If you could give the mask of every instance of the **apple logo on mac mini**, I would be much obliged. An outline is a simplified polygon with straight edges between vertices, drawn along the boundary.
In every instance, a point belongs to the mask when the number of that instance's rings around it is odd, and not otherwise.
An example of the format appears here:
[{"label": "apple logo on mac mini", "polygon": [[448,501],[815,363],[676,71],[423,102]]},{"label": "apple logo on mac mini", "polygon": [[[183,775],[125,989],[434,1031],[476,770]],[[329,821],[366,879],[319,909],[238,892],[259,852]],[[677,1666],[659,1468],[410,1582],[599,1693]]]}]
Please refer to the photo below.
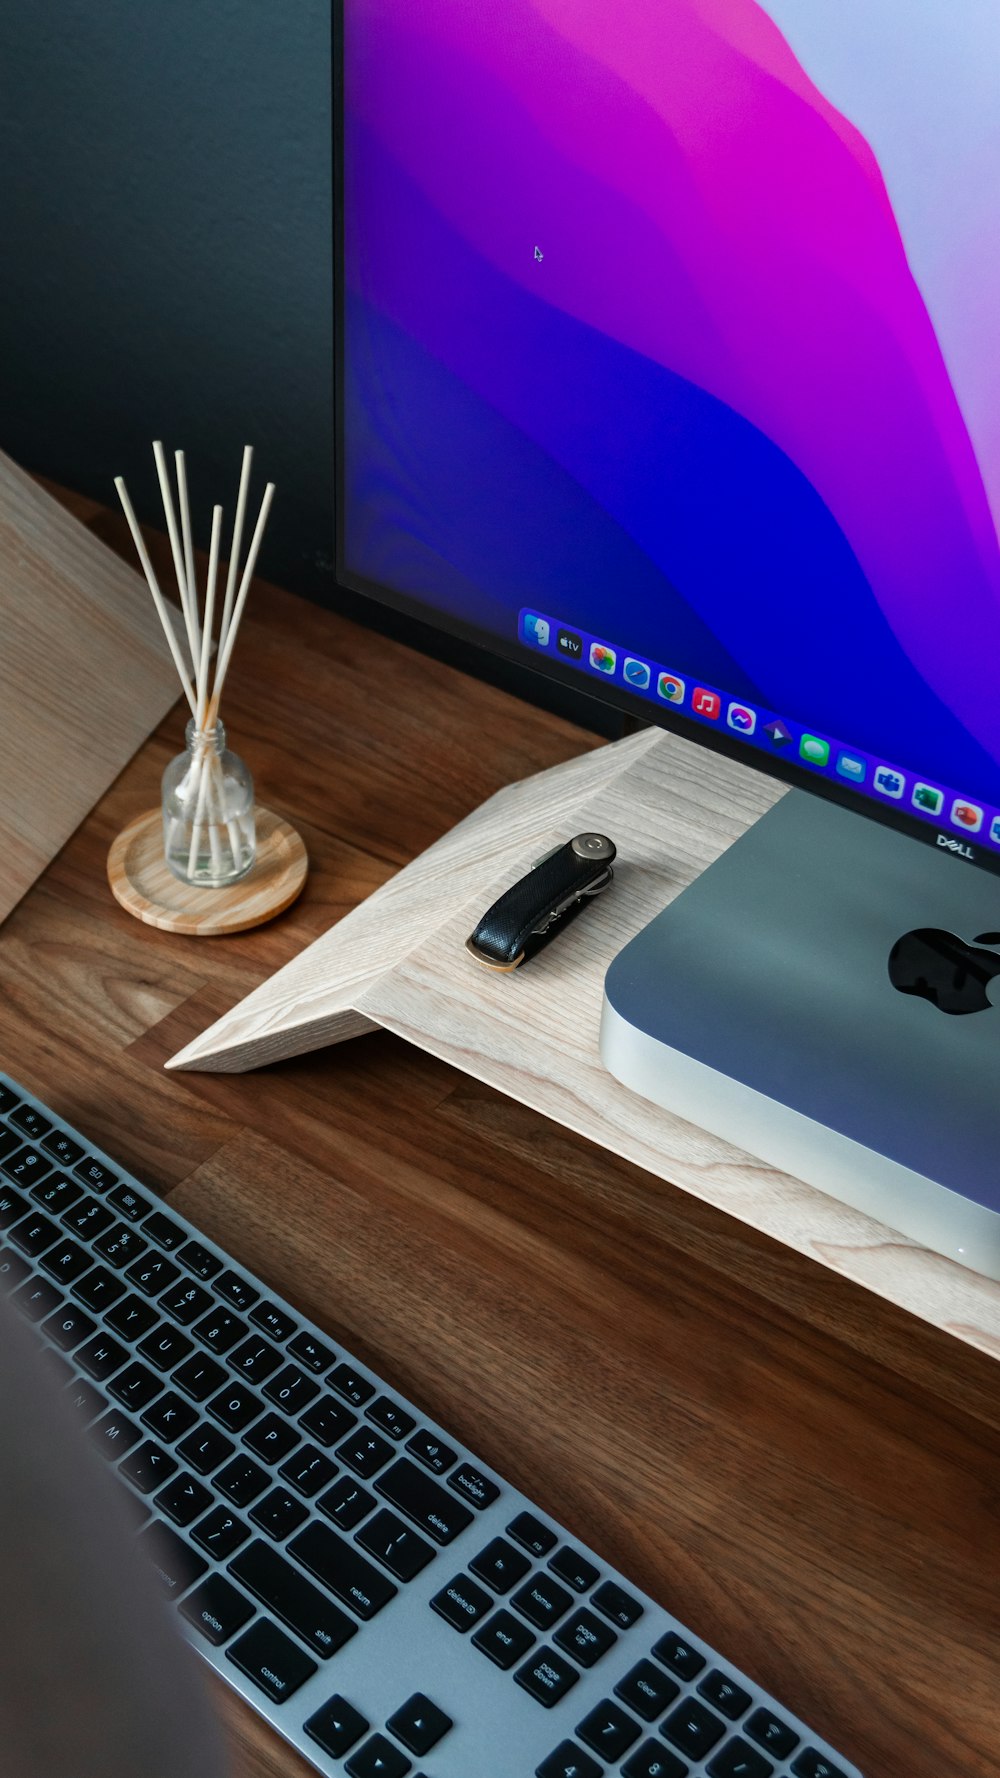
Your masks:
[{"label": "apple logo on mac mini", "polygon": [[893,986],[899,991],[923,998],[944,1013],[958,1015],[990,1010],[991,1004],[986,992],[989,983],[1000,974],[1000,954],[979,947],[986,945],[1000,945],[1000,933],[983,933],[971,944],[955,934],[939,928],[914,929],[901,936],[892,947],[888,962],[888,973]]}]

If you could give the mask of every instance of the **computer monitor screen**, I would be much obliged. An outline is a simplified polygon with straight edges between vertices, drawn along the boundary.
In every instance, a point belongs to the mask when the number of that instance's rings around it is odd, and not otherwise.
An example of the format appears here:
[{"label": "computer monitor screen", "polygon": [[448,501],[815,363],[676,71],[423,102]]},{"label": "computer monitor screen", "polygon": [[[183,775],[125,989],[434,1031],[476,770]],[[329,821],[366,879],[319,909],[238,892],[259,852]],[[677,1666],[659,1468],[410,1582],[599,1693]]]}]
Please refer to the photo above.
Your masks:
[{"label": "computer monitor screen", "polygon": [[535,0],[343,0],[338,19],[338,556],[342,581],[815,790],[1000,867],[1000,351],[1000,8],[985,0]]}]

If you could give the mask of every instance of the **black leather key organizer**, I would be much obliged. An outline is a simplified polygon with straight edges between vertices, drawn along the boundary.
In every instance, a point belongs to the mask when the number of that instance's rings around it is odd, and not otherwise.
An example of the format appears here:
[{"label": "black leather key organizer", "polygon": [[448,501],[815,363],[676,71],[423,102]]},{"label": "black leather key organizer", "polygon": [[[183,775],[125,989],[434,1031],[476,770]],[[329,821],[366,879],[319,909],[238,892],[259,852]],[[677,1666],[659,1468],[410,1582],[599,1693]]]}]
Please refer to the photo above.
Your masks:
[{"label": "black leather key organizer", "polygon": [[587,905],[588,901],[608,887],[613,877],[612,862],[617,854],[613,842],[604,835],[583,832],[544,857],[488,909],[466,942],[470,954],[485,967],[508,972],[520,966],[547,944]]}]

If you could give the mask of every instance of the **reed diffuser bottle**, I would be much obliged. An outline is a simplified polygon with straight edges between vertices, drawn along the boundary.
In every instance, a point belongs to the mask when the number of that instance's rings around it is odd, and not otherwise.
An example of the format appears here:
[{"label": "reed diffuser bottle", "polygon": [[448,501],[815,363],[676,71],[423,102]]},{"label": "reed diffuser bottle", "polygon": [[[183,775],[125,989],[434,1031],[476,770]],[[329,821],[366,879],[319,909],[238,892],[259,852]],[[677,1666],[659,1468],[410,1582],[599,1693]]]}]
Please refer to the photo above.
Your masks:
[{"label": "reed diffuser bottle", "polygon": [[218,719],[212,728],[200,729],[192,716],[185,731],[186,750],[169,762],[162,779],[162,800],[165,859],[172,873],[184,882],[206,887],[224,887],[243,879],[255,861],[256,845],[253,779],[243,759],[227,748],[224,725]]},{"label": "reed diffuser bottle", "polygon": [[200,602],[196,578],[184,451],[175,451],[179,527],[163,444],[157,440],[153,447],[181,606],[183,640],[177,633],[167,609],[122,478],[114,480],[191,714],[186,731],[186,750],[169,763],[162,780],[164,858],[174,876],[198,888],[224,888],[241,880],[252,869],[256,856],[254,785],[245,762],[227,748],[225,730],[219,716],[219,706],[274,492],[274,484],[267,483],[242,573],[239,562],[253,452],[248,445],[244,451],[226,584],[216,638],[216,600],[223,512],[220,505],[214,506],[204,602]]}]

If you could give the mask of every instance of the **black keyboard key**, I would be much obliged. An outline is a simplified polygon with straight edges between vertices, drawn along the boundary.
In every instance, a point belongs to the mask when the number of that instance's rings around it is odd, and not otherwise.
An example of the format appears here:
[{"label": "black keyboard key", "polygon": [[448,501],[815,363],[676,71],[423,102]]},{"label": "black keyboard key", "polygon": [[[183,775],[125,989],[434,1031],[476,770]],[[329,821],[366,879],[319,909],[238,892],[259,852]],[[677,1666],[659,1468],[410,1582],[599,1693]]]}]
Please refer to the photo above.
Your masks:
[{"label": "black keyboard key", "polygon": [[216,1475],[215,1486],[239,1507],[247,1506],[261,1494],[267,1486],[270,1478],[260,1466],[247,1457],[238,1455]]},{"label": "black keyboard key", "polygon": [[195,1338],[217,1355],[225,1354],[247,1333],[247,1323],[221,1306],[215,1306],[192,1329]]},{"label": "black keyboard key", "polygon": [[375,1498],[356,1481],[354,1477],[345,1475],[338,1479],[317,1502],[318,1509],[332,1520],[341,1530],[349,1531],[354,1529],[376,1504]]},{"label": "black keyboard key", "polygon": [[280,1703],[292,1696],[317,1669],[317,1664],[309,1657],[286,1635],[266,1619],[260,1619],[227,1649],[227,1658],[271,1699]]},{"label": "black keyboard key", "polygon": [[160,1371],[173,1370],[193,1351],[193,1342],[190,1337],[171,1324],[162,1322],[143,1338],[137,1348],[138,1352]]},{"label": "black keyboard key", "polygon": [[184,1599],[180,1607],[181,1613],[213,1646],[219,1646],[245,1624],[254,1613],[254,1609],[247,1599],[220,1574],[210,1574],[199,1586]]},{"label": "black keyboard key", "polygon": [[226,1559],[245,1542],[250,1535],[249,1526],[221,1505],[213,1508],[194,1529],[191,1535],[214,1558],[221,1561]]},{"label": "black keyboard key", "polygon": [[202,1402],[226,1380],[225,1370],[216,1360],[199,1352],[195,1352],[175,1370],[174,1380],[178,1387],[198,1402]]},{"label": "black keyboard key", "polygon": [[371,1725],[355,1708],[339,1695],[335,1695],[305,1722],[304,1727],[307,1734],[331,1757],[338,1758],[346,1754]]},{"label": "black keyboard key", "polygon": [[357,1537],[358,1544],[373,1555],[397,1578],[405,1582],[412,1580],[434,1557],[436,1550],[390,1511],[382,1509],[371,1518]]},{"label": "black keyboard key", "polygon": [[18,1128],[36,1142],[53,1130],[52,1122],[34,1107],[27,1104],[22,1104],[10,1114],[10,1123]]},{"label": "black keyboard key", "polygon": [[223,1262],[199,1242],[193,1240],[189,1240],[177,1250],[177,1257],[189,1272],[205,1281],[211,1280],[222,1268]]},{"label": "black keyboard key", "polygon": [[152,1208],[152,1201],[141,1194],[129,1185],[122,1183],[108,1192],[107,1202],[115,1207],[121,1216],[131,1223],[139,1221],[149,1213]]},{"label": "black keyboard key", "polygon": [[81,1426],[87,1424],[107,1407],[106,1398],[89,1383],[78,1379],[67,1386],[66,1397],[72,1412]]},{"label": "black keyboard key", "polygon": [[98,1382],[112,1376],[130,1357],[125,1347],[106,1333],[99,1333],[77,1352],[76,1364]]},{"label": "black keyboard key", "polygon": [[400,1458],[376,1482],[376,1490],[440,1544],[448,1544],[473,1521],[473,1515],[465,1505],[452,1496],[425,1472],[405,1458]]},{"label": "black keyboard key", "polygon": [[119,1467],[120,1473],[145,1495],[164,1484],[175,1474],[177,1467],[176,1459],[150,1440],[132,1452]]},{"label": "black keyboard key", "polygon": [[790,1726],[767,1709],[762,1707],[754,1711],[743,1726],[744,1732],[777,1760],[786,1760],[798,1744],[799,1736]]},{"label": "black keyboard key", "polygon": [[235,1445],[217,1428],[203,1421],[185,1436],[176,1449],[182,1460],[201,1475],[211,1474],[234,1451]]},{"label": "black keyboard key", "polygon": [[707,1768],[710,1778],[772,1778],[775,1769],[773,1763],[738,1735],[724,1745],[714,1757]]},{"label": "black keyboard key", "polygon": [[24,1256],[7,1248],[0,1255],[0,1291],[7,1293],[12,1292],[23,1280],[31,1275],[31,1264]]},{"label": "black keyboard key", "polygon": [[698,1693],[731,1721],[737,1720],[749,1707],[752,1701],[751,1695],[728,1675],[717,1669],[710,1669],[697,1686]]},{"label": "black keyboard key", "polygon": [[368,1621],[397,1594],[397,1588],[356,1550],[328,1527],[313,1522],[296,1535],[289,1547],[291,1554],[332,1592],[362,1618]]},{"label": "black keyboard key", "polygon": [[449,1476],[447,1485],[460,1494],[478,1510],[483,1510],[499,1498],[500,1490],[498,1485],[468,1463],[464,1463]]},{"label": "black keyboard key", "polygon": [[68,1179],[60,1172],[49,1175],[32,1188],[31,1197],[41,1208],[54,1216],[60,1216],[83,1196],[83,1189],[81,1185]]},{"label": "black keyboard key", "polygon": [[599,1579],[599,1569],[579,1552],[569,1546],[564,1546],[555,1553],[548,1562],[549,1570],[577,1593],[582,1593],[593,1587]]},{"label": "black keyboard key", "polygon": [[578,1724],[575,1732],[584,1743],[612,1764],[620,1760],[642,1733],[639,1724],[611,1700],[603,1700]]},{"label": "black keyboard key", "polygon": [[262,1300],[250,1311],[250,1320],[257,1327],[275,1341],[282,1343],[289,1339],[295,1330],[296,1323],[286,1312],[268,1300]]},{"label": "black keyboard key", "polygon": [[473,1645],[487,1656],[498,1666],[506,1670],[525,1655],[536,1639],[524,1624],[515,1619],[506,1609],[502,1609],[478,1628],[472,1638]]},{"label": "black keyboard key", "polygon": [[547,1630],[563,1616],[573,1603],[571,1595],[553,1579],[543,1574],[536,1574],[519,1588],[512,1598],[511,1604],[539,1630]]},{"label": "black keyboard key", "polygon": [[358,1625],[326,1597],[279,1553],[257,1538],[245,1548],[228,1566],[233,1577],[297,1634],[311,1648],[325,1658],[336,1652],[357,1632]]},{"label": "black keyboard key", "polygon": [[164,1591],[172,1598],[176,1598],[205,1574],[208,1563],[170,1526],[165,1526],[163,1518],[154,1518],[139,1535],[139,1549],[144,1550],[164,1585]]},{"label": "black keyboard key", "polygon": [[37,1150],[29,1146],[24,1146],[5,1159],[2,1163],[3,1171],[12,1181],[28,1189],[52,1170],[52,1162]]},{"label": "black keyboard key", "polygon": [[456,1460],[457,1452],[427,1431],[419,1430],[408,1442],[406,1447],[423,1465],[436,1474],[444,1473]]},{"label": "black keyboard key", "polygon": [[553,1639],[562,1650],[571,1655],[582,1667],[591,1668],[617,1641],[616,1632],[585,1608],[581,1608],[556,1632]]},{"label": "black keyboard key", "polygon": [[319,1384],[294,1365],[287,1365],[263,1387],[265,1396],[290,1415],[299,1414],[319,1393]]},{"label": "black keyboard key", "polygon": [[283,1488],[274,1487],[250,1510],[250,1520],[275,1541],[282,1541],[301,1525],[308,1515],[308,1511],[299,1500]]},{"label": "black keyboard key", "polygon": [[453,1726],[453,1720],[424,1694],[419,1692],[414,1694],[387,1720],[386,1727],[408,1751],[421,1756],[430,1752]]},{"label": "black keyboard key", "polygon": [[44,1323],[42,1331],[54,1344],[67,1352],[95,1331],[96,1324],[90,1316],[70,1303],[66,1303]]},{"label": "black keyboard key", "polygon": [[158,1318],[156,1311],[143,1297],[130,1294],[116,1304],[105,1317],[107,1326],[124,1338],[137,1342],[157,1324]]},{"label": "black keyboard key", "polygon": [[242,1311],[247,1312],[259,1301],[260,1293],[247,1280],[234,1271],[226,1270],[216,1279],[214,1288],[217,1294]]},{"label": "black keyboard key", "polygon": [[119,1410],[113,1408],[90,1428],[89,1435],[95,1447],[109,1460],[119,1460],[142,1438],[139,1429]]},{"label": "black keyboard key", "polygon": [[182,1471],[163,1486],[153,1502],[163,1514],[182,1527],[188,1525],[211,1505],[212,1495],[204,1485],[188,1472]]},{"label": "black keyboard key", "polygon": [[4,1159],[22,1145],[20,1138],[13,1130],[0,1125],[0,1160]]},{"label": "black keyboard key", "polygon": [[0,1113],[9,1114],[21,1101],[18,1093],[4,1083],[0,1081]]},{"label": "black keyboard key", "polygon": [[621,1768],[622,1778],[687,1778],[690,1768],[657,1739],[647,1739],[633,1753]]},{"label": "black keyboard key", "polygon": [[11,1186],[0,1185],[0,1232],[7,1229],[27,1213],[30,1207],[28,1199]]},{"label": "black keyboard key", "polygon": [[81,1180],[93,1190],[104,1193],[116,1182],[118,1176],[94,1156],[87,1155],[75,1166],[74,1171]]},{"label": "black keyboard key", "polygon": [[724,1735],[726,1726],[721,1718],[695,1698],[688,1698],[680,1703],[661,1726],[661,1732],[690,1758],[695,1760],[704,1758]]},{"label": "black keyboard key", "polygon": [[279,1415],[268,1411],[246,1434],[243,1441],[252,1452],[271,1463],[280,1463],[298,1444],[298,1438],[295,1430]]},{"label": "black keyboard key", "polygon": [[435,1611],[456,1629],[463,1633],[473,1628],[492,1607],[493,1601],[489,1594],[464,1574],[458,1574],[430,1600],[430,1604]]},{"label": "black keyboard key", "polygon": [[228,1361],[232,1369],[246,1380],[260,1387],[282,1364],[281,1354],[267,1341],[254,1334],[230,1354]]},{"label": "black keyboard key", "polygon": [[469,1563],[473,1574],[498,1594],[505,1594],[528,1573],[531,1565],[528,1559],[503,1538],[496,1537]]},{"label": "black keyboard key", "polygon": [[329,1369],[335,1360],[336,1354],[322,1342],[303,1330],[291,1340],[288,1346],[289,1353],[307,1370],[317,1374]]},{"label": "black keyboard key", "polygon": [[198,1417],[192,1405],[174,1392],[168,1391],[160,1396],[140,1417],[145,1425],[168,1444],[180,1438],[194,1426]]},{"label": "black keyboard key", "polygon": [[109,1392],[132,1412],[139,1413],[164,1389],[162,1379],[139,1362],[134,1361],[116,1375],[109,1386]]},{"label": "black keyboard key", "polygon": [[210,1307],[212,1302],[210,1294],[200,1285],[181,1279],[165,1291],[159,1298],[161,1309],[184,1326],[190,1325]]},{"label": "black keyboard key", "polygon": [[168,1251],[173,1251],[186,1241],[186,1231],[161,1211],[156,1211],[143,1222],[143,1234]]},{"label": "black keyboard key", "polygon": [[63,1387],[70,1381],[74,1374],[72,1365],[58,1352],[51,1347],[45,1346],[40,1353],[41,1362],[58,1387]]},{"label": "black keyboard key", "polygon": [[338,1447],[336,1455],[361,1477],[366,1480],[375,1474],[393,1454],[393,1447],[381,1434],[361,1428]]},{"label": "black keyboard key", "polygon": [[416,1424],[415,1418],[389,1397],[384,1395],[378,1397],[366,1410],[367,1417],[397,1441],[412,1432]]},{"label": "black keyboard key", "polygon": [[612,1581],[604,1581],[593,1594],[591,1601],[598,1610],[620,1629],[627,1629],[636,1623],[643,1614],[643,1607],[640,1602],[626,1592]]},{"label": "black keyboard key", "polygon": [[94,1251],[119,1270],[139,1260],[142,1255],[147,1252],[147,1244],[128,1223],[115,1223],[94,1242]]},{"label": "black keyboard key", "polygon": [[576,1668],[550,1647],[544,1646],[533,1654],[514,1675],[515,1681],[546,1708],[551,1708],[562,1699],[577,1682],[580,1676]]},{"label": "black keyboard key", "polygon": [[808,1746],[798,1756],[793,1763],[791,1769],[796,1778],[846,1778],[846,1774],[825,1755]]},{"label": "black keyboard key", "polygon": [[412,1762],[396,1749],[382,1734],[375,1734],[348,1759],[345,1770],[349,1778],[405,1778],[412,1768]]},{"label": "black keyboard key", "polygon": [[[300,1424],[304,1432],[322,1446],[329,1447],[338,1439],[346,1436],[356,1424],[356,1416],[332,1395],[322,1395],[300,1416]],[[362,1469],[362,1474],[371,1472]]]},{"label": "black keyboard key", "polygon": [[558,1540],[555,1534],[529,1513],[521,1512],[507,1527],[508,1534],[533,1556],[540,1559],[547,1555],[554,1549]]},{"label": "black keyboard key", "polygon": [[86,1195],[83,1200],[72,1207],[62,1215],[61,1220],[64,1226],[72,1233],[84,1240],[91,1241],[101,1234],[115,1222],[115,1216],[101,1201]]},{"label": "black keyboard key", "polygon": [[19,1313],[31,1322],[39,1322],[57,1310],[64,1300],[55,1286],[49,1280],[36,1276],[27,1279],[15,1290],[10,1300]]},{"label": "black keyboard key", "polygon": [[682,1681],[687,1682],[694,1678],[705,1666],[705,1658],[689,1643],[675,1632],[668,1632],[653,1646],[652,1653],[655,1658],[679,1677]]},{"label": "black keyboard key", "polygon": [[107,1310],[126,1293],[126,1286],[115,1274],[103,1266],[96,1266],[79,1280],[73,1288],[73,1294],[89,1308],[101,1314]]},{"label": "black keyboard key", "polygon": [[279,1473],[306,1497],[311,1497],[328,1484],[337,1473],[337,1466],[322,1452],[310,1444],[304,1444],[281,1465]]},{"label": "black keyboard key", "polygon": [[535,1778],[602,1778],[603,1768],[595,1763],[593,1759],[568,1740],[564,1740],[536,1769]]},{"label": "black keyboard key", "polygon": [[68,1168],[75,1166],[83,1157],[85,1152],[82,1146],[62,1131],[56,1130],[44,1137],[41,1146],[61,1165]]},{"label": "black keyboard key", "polygon": [[173,1261],[153,1250],[148,1250],[127,1269],[126,1276],[131,1283],[148,1295],[156,1295],[165,1290],[181,1275],[179,1269]]},{"label": "black keyboard key", "polygon": [[38,1257],[56,1242],[61,1232],[57,1224],[40,1212],[30,1213],[9,1230],[8,1241],[31,1259]]},{"label": "black keyboard key", "polygon": [[616,1695],[647,1722],[652,1722],[663,1713],[679,1694],[679,1685],[650,1660],[643,1659],[636,1663],[614,1688]]},{"label": "black keyboard key", "polygon": [[262,1400],[236,1380],[230,1380],[213,1400],[207,1403],[207,1410],[227,1431],[239,1434],[264,1412],[264,1404]]},{"label": "black keyboard key", "polygon": [[340,1363],[327,1379],[327,1383],[345,1399],[355,1406],[362,1407],[375,1393],[375,1386],[346,1363]]}]

